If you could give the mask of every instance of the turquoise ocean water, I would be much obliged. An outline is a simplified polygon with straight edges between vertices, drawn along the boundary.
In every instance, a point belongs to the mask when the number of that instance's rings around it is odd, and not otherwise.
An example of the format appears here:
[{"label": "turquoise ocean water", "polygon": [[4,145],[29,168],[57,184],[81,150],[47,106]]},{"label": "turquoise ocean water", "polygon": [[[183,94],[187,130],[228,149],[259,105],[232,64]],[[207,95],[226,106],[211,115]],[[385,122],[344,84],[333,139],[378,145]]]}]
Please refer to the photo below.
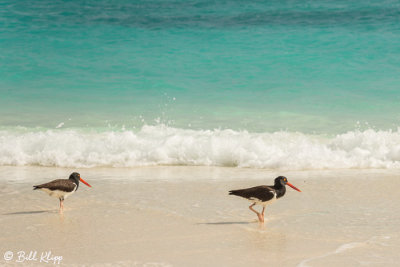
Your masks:
[{"label": "turquoise ocean water", "polygon": [[209,0],[95,1],[22,1],[0,1],[0,165],[29,165],[83,167],[105,166],[172,165],[209,165],[293,169],[351,168],[398,168],[400,164],[400,104],[400,1],[341,1],[337,0],[275,1],[213,1]]}]

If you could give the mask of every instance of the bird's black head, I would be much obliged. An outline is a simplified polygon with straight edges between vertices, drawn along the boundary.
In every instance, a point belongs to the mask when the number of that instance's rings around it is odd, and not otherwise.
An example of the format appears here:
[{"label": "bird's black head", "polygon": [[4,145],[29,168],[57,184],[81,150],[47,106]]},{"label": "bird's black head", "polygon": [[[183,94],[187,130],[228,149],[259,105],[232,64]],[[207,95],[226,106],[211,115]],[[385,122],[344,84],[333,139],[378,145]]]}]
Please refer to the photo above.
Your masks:
[{"label": "bird's black head", "polygon": [[287,178],[283,176],[278,176],[280,177],[275,178],[275,185],[280,185],[285,186],[288,182]]},{"label": "bird's black head", "polygon": [[76,190],[77,188],[78,190],[80,178],[80,174],[76,172],[73,172],[69,177],[69,179],[73,181],[77,186]]},{"label": "bird's black head", "polygon": [[86,182],[86,181],[82,179],[79,173],[75,172],[73,172],[69,177],[70,181],[71,180],[77,185],[76,190],[78,189],[79,185],[79,183],[80,181],[89,187],[91,187],[91,185]]},{"label": "bird's black head", "polygon": [[300,192],[302,191],[290,183],[288,182],[287,178],[283,176],[278,176],[280,177],[275,178],[275,183],[274,187],[281,187],[281,186],[285,187],[285,185],[287,185]]}]

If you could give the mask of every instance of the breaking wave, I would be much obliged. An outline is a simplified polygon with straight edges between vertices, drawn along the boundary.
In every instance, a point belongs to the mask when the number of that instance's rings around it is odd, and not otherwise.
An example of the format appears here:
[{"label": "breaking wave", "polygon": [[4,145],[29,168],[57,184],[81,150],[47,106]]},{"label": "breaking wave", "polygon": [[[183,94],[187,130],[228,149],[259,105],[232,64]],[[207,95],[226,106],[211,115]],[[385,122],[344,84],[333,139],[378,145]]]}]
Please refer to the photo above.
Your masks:
[{"label": "breaking wave", "polygon": [[224,166],[288,170],[363,168],[382,168],[389,169],[400,168],[400,128],[396,131],[382,131],[370,129],[363,131],[356,130],[330,137],[304,134],[299,132],[288,132],[282,131],[270,133],[253,133],[245,131],[223,130],[194,130],[174,128],[161,125],[155,126],[143,126],[138,132],[130,131],[89,132],[80,130],[62,129],[35,131],[29,130],[0,130],[0,165],[24,166],[29,165],[67,167],[127,167],[161,165]]}]

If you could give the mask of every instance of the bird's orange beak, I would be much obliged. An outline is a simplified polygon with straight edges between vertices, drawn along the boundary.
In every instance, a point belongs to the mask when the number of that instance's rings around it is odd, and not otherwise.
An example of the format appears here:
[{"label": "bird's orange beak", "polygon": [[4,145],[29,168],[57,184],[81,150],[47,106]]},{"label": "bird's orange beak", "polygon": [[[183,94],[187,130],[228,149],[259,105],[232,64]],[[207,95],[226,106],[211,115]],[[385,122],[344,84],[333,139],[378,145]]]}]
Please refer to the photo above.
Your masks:
[{"label": "bird's orange beak", "polygon": [[89,184],[81,178],[80,179],[81,183],[82,182],[89,187],[91,187],[91,185]]},{"label": "bird's orange beak", "polygon": [[288,182],[286,184],[293,188],[294,189],[300,192],[302,191],[296,187]]}]

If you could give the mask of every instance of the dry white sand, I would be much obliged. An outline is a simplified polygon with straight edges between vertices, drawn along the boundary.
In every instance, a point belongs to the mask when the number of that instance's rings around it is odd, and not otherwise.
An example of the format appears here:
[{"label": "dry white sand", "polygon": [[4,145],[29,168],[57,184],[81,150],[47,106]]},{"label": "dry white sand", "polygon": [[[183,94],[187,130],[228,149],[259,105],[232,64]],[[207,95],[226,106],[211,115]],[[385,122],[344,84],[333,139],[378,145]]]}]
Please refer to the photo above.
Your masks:
[{"label": "dry white sand", "polygon": [[[279,172],[263,170],[227,168],[187,167],[151,167],[132,169],[85,169],[77,170],[58,168],[20,167],[0,167],[0,174],[0,266],[38,265],[41,253],[51,251],[52,255],[62,256],[61,265],[74,266],[398,266],[400,259],[400,171],[370,170]],[[289,181],[301,189],[302,194],[288,187],[285,196],[267,208],[265,224],[256,223],[256,216],[248,208],[249,203],[245,200],[228,194],[228,190],[273,183],[274,178],[280,174],[288,177]],[[32,185],[67,176],[73,171],[79,171],[82,177],[94,187],[89,188],[82,184],[77,192],[65,201],[65,211],[63,215],[58,214],[58,200],[38,191],[32,191]],[[19,251],[36,251],[38,260],[17,263]],[[2,256],[8,251],[14,252],[13,258],[7,262]],[[40,266],[49,266],[42,262]]]}]

